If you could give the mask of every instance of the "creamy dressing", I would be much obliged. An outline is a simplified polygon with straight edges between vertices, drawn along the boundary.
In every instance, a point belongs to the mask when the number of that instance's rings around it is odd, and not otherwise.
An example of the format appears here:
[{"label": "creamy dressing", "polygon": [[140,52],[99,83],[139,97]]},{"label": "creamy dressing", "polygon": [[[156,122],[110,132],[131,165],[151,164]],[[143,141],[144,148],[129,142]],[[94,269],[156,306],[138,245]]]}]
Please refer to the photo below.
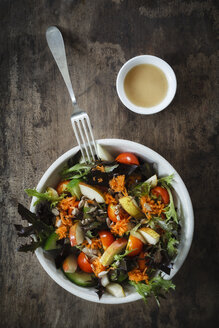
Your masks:
[{"label": "creamy dressing", "polygon": [[167,93],[168,87],[168,83],[165,75],[162,70],[155,66],[150,64],[141,64],[132,68],[127,74],[124,80],[124,88],[126,95],[130,101],[135,105],[141,107],[149,108],[159,104],[165,97]]}]

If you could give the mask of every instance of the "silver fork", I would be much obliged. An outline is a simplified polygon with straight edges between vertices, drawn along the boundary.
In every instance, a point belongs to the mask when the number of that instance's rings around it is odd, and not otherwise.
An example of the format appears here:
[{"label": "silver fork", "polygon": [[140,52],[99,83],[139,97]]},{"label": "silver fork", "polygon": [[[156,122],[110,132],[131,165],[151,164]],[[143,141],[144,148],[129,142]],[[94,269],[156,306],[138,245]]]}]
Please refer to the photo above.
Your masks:
[{"label": "silver fork", "polygon": [[50,26],[46,32],[46,37],[48,45],[55,60],[69,92],[73,105],[74,110],[71,116],[71,121],[76,138],[81,150],[82,156],[85,162],[90,162],[95,161],[96,157],[98,158],[97,151],[96,142],[95,142],[88,114],[84,111],[80,109],[76,101],[69,74],[64,43],[62,35],[58,28],[54,26]]}]

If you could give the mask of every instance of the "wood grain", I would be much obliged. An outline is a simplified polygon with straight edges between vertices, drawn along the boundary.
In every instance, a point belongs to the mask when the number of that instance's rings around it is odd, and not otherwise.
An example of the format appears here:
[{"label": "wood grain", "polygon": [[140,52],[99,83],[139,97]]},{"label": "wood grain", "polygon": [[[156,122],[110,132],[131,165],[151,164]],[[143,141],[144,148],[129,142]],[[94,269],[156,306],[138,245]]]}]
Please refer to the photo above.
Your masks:
[{"label": "wood grain", "polygon": [[[1,314],[0,327],[34,327],[80,327],[152,327],[167,328],[212,326],[216,324],[216,310],[219,306],[216,291],[218,277],[216,272],[218,237],[218,197],[215,191],[217,184],[218,155],[217,58],[216,29],[218,22],[218,14],[215,1],[188,1],[98,0],[94,1],[66,0],[60,1],[56,0],[8,1],[0,0],[0,20],[2,24],[0,35],[1,86],[0,91],[1,125],[1,222]],[[46,169],[56,158],[76,144],[69,118],[72,111],[72,106],[63,82],[46,44],[45,31],[49,25],[57,25],[63,33],[66,45],[70,73],[79,104],[89,113],[96,138],[122,138],[139,142],[157,151],[169,161],[180,174],[188,188],[193,202],[195,214],[195,231],[193,244],[187,260],[174,280],[177,286],[176,292],[170,294],[167,300],[162,301],[160,310],[153,300],[147,305],[140,301],[130,304],[115,306],[93,304],[82,300],[68,293],[52,281],[40,265],[34,255],[18,254],[15,249],[19,243],[12,225],[20,220],[17,214],[17,201],[29,206],[30,201],[23,193],[24,188],[35,186]],[[123,63],[130,58],[141,54],[150,54],[159,56],[168,62],[176,72],[178,87],[176,97],[168,109],[155,115],[145,116],[137,115],[127,110],[120,102],[116,93],[115,82],[118,71]]]}]

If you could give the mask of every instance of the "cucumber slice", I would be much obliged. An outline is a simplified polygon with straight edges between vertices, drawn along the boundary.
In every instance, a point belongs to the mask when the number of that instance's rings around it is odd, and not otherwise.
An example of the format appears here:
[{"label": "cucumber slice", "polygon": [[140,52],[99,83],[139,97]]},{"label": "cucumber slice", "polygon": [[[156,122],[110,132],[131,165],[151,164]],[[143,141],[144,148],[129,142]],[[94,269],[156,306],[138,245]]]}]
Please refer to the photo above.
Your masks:
[{"label": "cucumber slice", "polygon": [[48,238],[45,243],[44,248],[45,251],[49,251],[51,250],[58,249],[62,246],[56,244],[57,240],[58,242],[59,237],[54,231]]},{"label": "cucumber slice", "polygon": [[95,280],[93,278],[95,277],[94,274],[90,273],[80,272],[70,273],[64,272],[65,276],[72,282],[79,286],[84,287],[91,287],[96,285]]}]

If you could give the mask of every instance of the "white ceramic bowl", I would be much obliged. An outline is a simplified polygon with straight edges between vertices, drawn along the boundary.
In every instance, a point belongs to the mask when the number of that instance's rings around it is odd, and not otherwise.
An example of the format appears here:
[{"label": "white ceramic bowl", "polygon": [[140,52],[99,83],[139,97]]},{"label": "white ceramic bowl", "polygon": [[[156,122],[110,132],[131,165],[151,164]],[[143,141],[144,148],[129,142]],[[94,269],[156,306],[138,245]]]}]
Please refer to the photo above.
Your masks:
[{"label": "white ceramic bowl", "polygon": [[[152,163],[156,163],[156,167],[159,176],[165,176],[174,173],[174,182],[173,184],[176,202],[177,207],[181,210],[182,216],[182,225],[181,238],[178,255],[175,260],[173,268],[170,276],[165,275],[165,279],[171,279],[178,271],[182,265],[189,251],[192,242],[194,221],[192,203],[188,192],[181,178],[171,165],[162,157],[157,153],[149,148],[140,144],[131,141],[118,139],[104,139],[96,141],[105,147],[108,151],[115,155],[122,152],[132,152],[146,161]],[[38,248],[35,253],[39,261],[45,270],[54,281],[69,292],[84,299],[94,302],[109,304],[120,304],[135,301],[141,299],[141,296],[136,292],[132,286],[128,286],[126,290],[126,297],[122,298],[117,298],[107,294],[104,294],[100,300],[95,292],[94,288],[86,288],[80,287],[70,282],[64,275],[61,270],[56,270],[53,260],[44,255],[42,248]],[[74,148],[66,152],[53,163],[47,170],[38,184],[37,189],[39,191],[44,191],[49,186],[55,187],[59,181],[59,173],[68,160],[70,158],[78,151],[79,147],[74,147]],[[30,209],[33,213],[35,210],[33,203],[37,199],[33,198]]]},{"label": "white ceramic bowl", "polygon": [[[137,56],[131,59],[124,64],[120,70],[117,76],[116,85],[118,95],[121,101],[127,108],[136,113],[141,114],[147,115],[156,113],[166,108],[170,104],[174,97],[176,92],[177,84],[176,77],[174,72],[170,65],[163,60],[155,56],[147,55],[140,55],[142,56]],[[166,77],[168,84],[168,88],[167,93],[165,97],[158,105],[151,107],[147,108],[134,105],[127,97],[124,88],[124,80],[128,72],[134,67],[141,64],[150,64],[155,66],[162,70]]]}]

